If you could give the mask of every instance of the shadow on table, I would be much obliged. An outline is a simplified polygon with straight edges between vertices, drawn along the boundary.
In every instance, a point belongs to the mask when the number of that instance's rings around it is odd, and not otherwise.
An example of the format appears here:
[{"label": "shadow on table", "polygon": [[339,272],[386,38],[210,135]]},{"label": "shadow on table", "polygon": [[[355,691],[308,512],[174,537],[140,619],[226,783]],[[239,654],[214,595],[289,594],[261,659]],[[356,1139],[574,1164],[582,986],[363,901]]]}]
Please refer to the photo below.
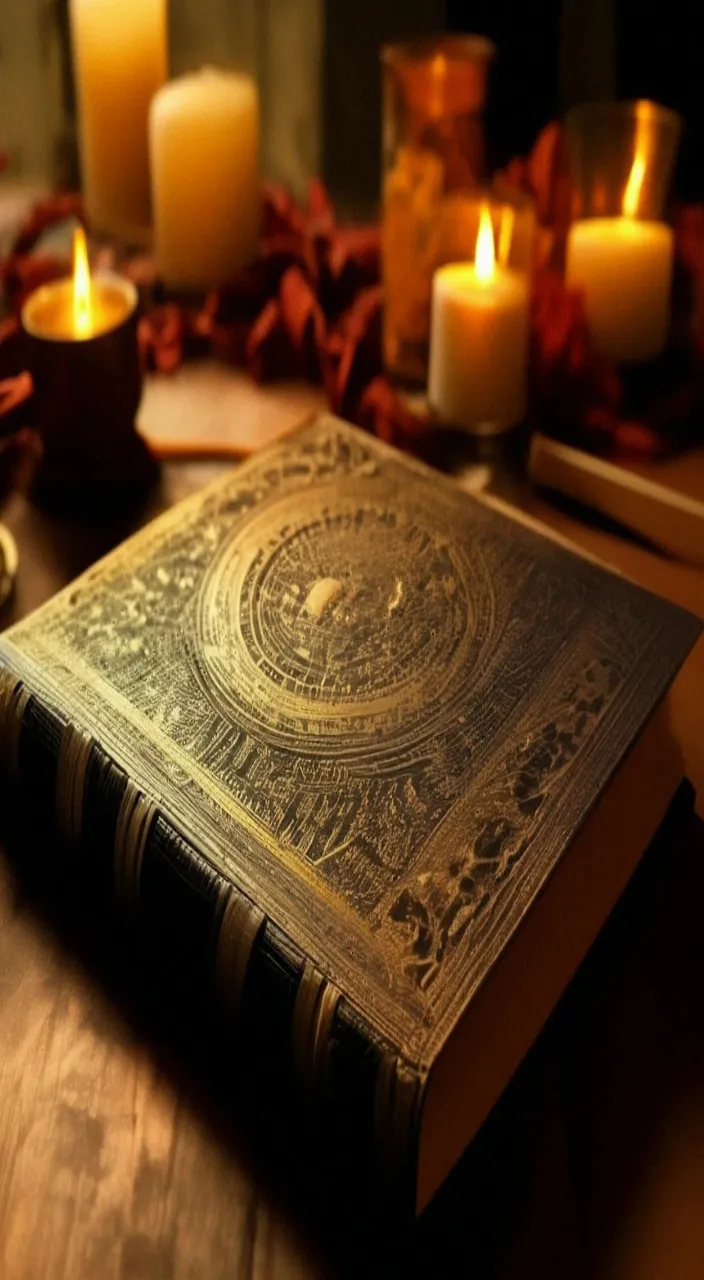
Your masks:
[{"label": "shadow on table", "polygon": [[2,616],[2,626],[6,626],[40,604],[120,544],[146,521],[160,514],[172,501],[167,478],[163,478],[154,484],[148,494],[136,496],[132,504],[116,509],[106,505],[94,511],[90,520],[76,512],[58,513],[40,509],[22,495],[16,494],[3,512],[3,516],[15,538],[19,553],[18,599],[14,610],[10,607]]},{"label": "shadow on table", "polygon": [[[237,1053],[225,1050],[200,999],[185,1006],[167,971],[133,944],[118,924],[81,909],[80,897],[53,864],[35,862],[27,837],[3,827],[23,908],[38,915],[99,982],[181,1094],[237,1162],[249,1169],[276,1208],[312,1240],[322,1275],[464,1276],[504,1280],[639,1277],[637,1230],[641,1203],[658,1206],[657,1171],[664,1135],[682,1115],[687,1098],[704,1110],[704,1020],[701,1015],[704,944],[700,907],[704,899],[704,825],[691,815],[687,796],[642,863],[627,892],[535,1046],[454,1173],[415,1229],[402,1238],[382,1237],[378,1226],[359,1214],[349,1187],[356,1177],[343,1152],[320,1166],[314,1125],[280,1083],[274,1089],[260,1069],[253,1077]],[[666,1265],[646,1272],[673,1280],[701,1275],[702,1239],[700,1222],[692,1222],[692,1241],[676,1240],[674,1265],[666,1211],[647,1251],[662,1249]]]}]

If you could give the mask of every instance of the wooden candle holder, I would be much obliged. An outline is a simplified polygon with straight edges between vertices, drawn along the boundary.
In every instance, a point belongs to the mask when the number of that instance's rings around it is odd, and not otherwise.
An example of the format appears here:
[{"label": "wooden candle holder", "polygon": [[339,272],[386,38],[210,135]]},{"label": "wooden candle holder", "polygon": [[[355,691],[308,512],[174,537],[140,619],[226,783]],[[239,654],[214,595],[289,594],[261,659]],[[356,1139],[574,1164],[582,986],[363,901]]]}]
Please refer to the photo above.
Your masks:
[{"label": "wooden candle holder", "polygon": [[158,465],[143,438],[136,431],[135,420],[143,389],[137,330],[138,294],[133,284],[117,275],[96,276],[95,284],[115,318],[114,326],[91,337],[78,339],[62,336],[53,317],[63,301],[58,295],[65,282],[40,289],[29,298],[21,314],[28,367],[34,380],[34,425],[42,440],[43,452],[33,480],[33,497],[43,505],[76,509],[121,505],[142,495],[158,476]]}]

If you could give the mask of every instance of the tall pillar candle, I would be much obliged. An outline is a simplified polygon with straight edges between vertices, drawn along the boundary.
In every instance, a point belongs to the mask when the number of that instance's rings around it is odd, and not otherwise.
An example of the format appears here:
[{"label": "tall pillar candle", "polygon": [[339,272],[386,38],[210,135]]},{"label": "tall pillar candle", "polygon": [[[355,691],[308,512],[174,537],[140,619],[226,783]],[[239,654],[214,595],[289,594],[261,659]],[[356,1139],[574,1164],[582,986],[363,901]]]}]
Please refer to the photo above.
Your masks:
[{"label": "tall pillar candle", "polygon": [[166,0],[70,0],[72,43],[76,85],[83,185],[88,213],[96,230],[141,243],[150,236],[151,208],[148,145],[148,118],[150,101],[167,77]]},{"label": "tall pillar candle", "polygon": [[436,271],[433,282],[428,398],[432,411],[442,422],[483,435],[507,429],[520,421],[525,414],[528,349],[528,276],[496,263],[492,225],[488,210],[481,213],[475,262],[449,264]]},{"label": "tall pillar candle", "polygon": [[161,279],[170,287],[184,289],[206,289],[234,277],[256,253],[261,215],[259,168],[259,105],[256,84],[248,77],[207,68],[176,80],[162,88],[152,103],[150,122],[150,144],[157,267]]}]

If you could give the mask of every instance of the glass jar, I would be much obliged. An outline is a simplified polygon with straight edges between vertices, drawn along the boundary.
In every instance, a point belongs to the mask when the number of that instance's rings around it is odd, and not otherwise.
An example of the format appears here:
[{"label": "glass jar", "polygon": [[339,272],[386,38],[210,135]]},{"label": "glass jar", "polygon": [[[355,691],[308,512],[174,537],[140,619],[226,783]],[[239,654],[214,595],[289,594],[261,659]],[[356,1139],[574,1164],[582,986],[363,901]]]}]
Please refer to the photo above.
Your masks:
[{"label": "glass jar", "polygon": [[385,46],[382,51],[383,101],[382,177],[382,253],[385,308],[384,323],[384,361],[388,374],[398,381],[419,386],[426,383],[433,271],[448,255],[442,249],[443,237],[454,233],[456,197],[476,190],[482,182],[484,165],[483,115],[488,68],[495,51],[491,42],[481,36],[449,37]]},{"label": "glass jar", "polygon": [[619,365],[648,362],[660,356],[667,345],[670,329],[675,250],[673,230],[663,219],[681,128],[681,118],[671,110],[645,100],[632,103],[591,104],[573,110],[567,117],[567,139],[573,191],[573,221],[567,238],[565,272],[567,284],[581,294],[586,318],[594,343],[603,355]]},{"label": "glass jar", "polygon": [[[572,109],[566,116],[566,134],[573,193],[573,219],[625,215],[650,220],[658,220],[663,217],[682,129],[682,118],[673,110],[647,100],[631,102],[590,103]],[[629,210],[629,182],[633,200]],[[637,183],[633,181],[634,167]]]}]

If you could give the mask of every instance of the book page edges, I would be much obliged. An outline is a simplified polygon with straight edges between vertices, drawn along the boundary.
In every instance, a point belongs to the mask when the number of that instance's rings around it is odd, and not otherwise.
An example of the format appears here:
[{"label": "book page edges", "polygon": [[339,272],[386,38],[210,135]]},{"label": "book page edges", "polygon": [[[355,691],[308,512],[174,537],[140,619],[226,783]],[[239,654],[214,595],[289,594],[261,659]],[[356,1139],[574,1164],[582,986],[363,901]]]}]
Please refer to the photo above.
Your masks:
[{"label": "book page edges", "polygon": [[683,777],[682,757],[669,729],[669,700],[667,696],[656,710],[570,850],[562,858],[502,956],[467,1009],[432,1068],[426,1086],[421,1114],[416,1206],[420,1214],[486,1118],[551,1013],[620,896],[660,824]]}]

